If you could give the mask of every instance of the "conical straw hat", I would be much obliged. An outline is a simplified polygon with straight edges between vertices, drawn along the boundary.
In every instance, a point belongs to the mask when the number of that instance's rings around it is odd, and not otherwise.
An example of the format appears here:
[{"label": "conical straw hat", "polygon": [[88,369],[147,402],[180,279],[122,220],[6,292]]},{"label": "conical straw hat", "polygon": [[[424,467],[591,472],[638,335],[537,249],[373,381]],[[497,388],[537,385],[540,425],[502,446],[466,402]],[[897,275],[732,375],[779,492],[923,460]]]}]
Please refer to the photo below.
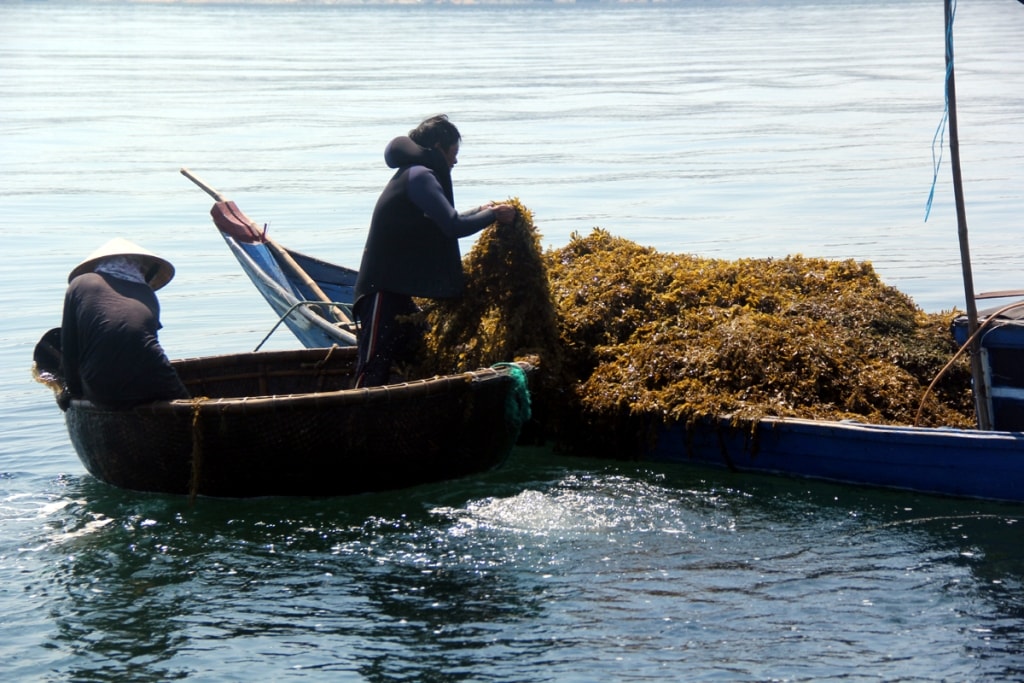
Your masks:
[{"label": "conical straw hat", "polygon": [[88,258],[73,269],[68,276],[69,283],[77,276],[94,270],[104,258],[121,255],[126,256],[137,256],[142,258],[144,262],[143,270],[149,284],[153,290],[157,290],[164,286],[174,277],[175,269],[171,263],[159,256],[128,240],[121,238],[114,238],[90,254]]}]

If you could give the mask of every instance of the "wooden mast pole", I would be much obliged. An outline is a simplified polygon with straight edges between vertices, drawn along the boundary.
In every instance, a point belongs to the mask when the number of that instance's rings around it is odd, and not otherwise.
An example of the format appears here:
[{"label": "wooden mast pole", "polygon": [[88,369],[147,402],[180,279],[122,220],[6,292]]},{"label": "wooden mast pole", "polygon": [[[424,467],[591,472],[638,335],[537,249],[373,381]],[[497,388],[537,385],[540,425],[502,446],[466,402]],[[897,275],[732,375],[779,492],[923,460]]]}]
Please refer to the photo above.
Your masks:
[{"label": "wooden mast pole", "polygon": [[[968,334],[972,336],[978,327],[978,319],[969,247],[965,204],[960,163],[952,32],[953,16],[953,0],[944,0],[945,12],[945,58],[947,71],[946,88],[950,137],[951,160],[959,240],[968,324]],[[972,342],[970,353],[974,395],[979,426],[983,430],[993,429],[989,410],[988,391],[982,364],[980,338]]]}]

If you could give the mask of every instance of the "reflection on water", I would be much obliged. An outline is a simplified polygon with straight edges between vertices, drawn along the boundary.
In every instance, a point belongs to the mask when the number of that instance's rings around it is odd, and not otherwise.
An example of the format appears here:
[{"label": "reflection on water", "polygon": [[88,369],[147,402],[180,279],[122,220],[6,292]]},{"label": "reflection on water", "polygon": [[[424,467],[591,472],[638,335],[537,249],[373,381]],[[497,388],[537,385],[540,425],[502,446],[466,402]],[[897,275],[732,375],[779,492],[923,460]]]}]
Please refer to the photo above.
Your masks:
[{"label": "reflection on water", "polygon": [[24,551],[39,565],[31,591],[55,627],[45,647],[52,654],[43,663],[75,680],[152,680],[230,678],[234,670],[374,680],[524,680],[568,680],[583,666],[619,679],[652,680],[683,666],[697,678],[728,670],[737,679],[830,677],[858,662],[882,678],[928,678],[941,670],[958,679],[1011,674],[1024,666],[1019,525],[1013,508],[705,471],[561,460],[546,452],[521,449],[507,469],[476,480],[345,499],[228,501],[122,493],[84,476],[67,484],[67,496],[38,509],[43,537]]}]

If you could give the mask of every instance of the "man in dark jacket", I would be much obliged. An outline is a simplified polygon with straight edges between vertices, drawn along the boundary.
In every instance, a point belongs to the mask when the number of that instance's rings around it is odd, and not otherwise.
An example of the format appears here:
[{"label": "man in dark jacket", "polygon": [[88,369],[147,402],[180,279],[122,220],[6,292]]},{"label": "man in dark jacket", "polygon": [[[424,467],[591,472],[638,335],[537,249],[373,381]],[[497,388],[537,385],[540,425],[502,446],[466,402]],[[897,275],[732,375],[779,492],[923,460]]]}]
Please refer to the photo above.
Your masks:
[{"label": "man in dark jacket", "polygon": [[61,364],[69,398],[84,398],[104,407],[119,409],[157,400],[187,398],[189,394],[158,342],[159,306],[155,291],[169,282],[174,274],[174,267],[162,258],[126,240],[118,238],[102,246],[71,272],[65,297],[61,331]]},{"label": "man in dark jacket", "polygon": [[460,214],[454,207],[451,171],[457,161],[461,135],[444,114],[425,120],[407,136],[392,140],[384,152],[388,167],[398,169],[381,194],[374,210],[355,288],[354,312],[360,327],[358,340],[359,354],[356,387],[373,386],[387,383],[392,360],[408,346],[414,331],[399,321],[399,317],[418,311],[412,297],[451,298],[461,295],[464,284],[458,239],[472,235],[494,222],[511,223],[515,217],[515,208],[509,204],[491,204]]}]

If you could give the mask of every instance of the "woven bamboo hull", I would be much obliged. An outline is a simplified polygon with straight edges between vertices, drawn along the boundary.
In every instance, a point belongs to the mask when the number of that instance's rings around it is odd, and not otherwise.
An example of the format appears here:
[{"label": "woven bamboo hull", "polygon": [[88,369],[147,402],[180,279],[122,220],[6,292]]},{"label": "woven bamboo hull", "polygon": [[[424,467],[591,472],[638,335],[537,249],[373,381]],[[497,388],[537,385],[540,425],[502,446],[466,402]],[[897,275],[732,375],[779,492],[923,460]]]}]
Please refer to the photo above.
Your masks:
[{"label": "woven bamboo hull", "polygon": [[233,497],[281,495],[331,496],[392,489],[461,477],[494,469],[504,461],[517,439],[520,424],[508,419],[507,406],[518,386],[511,369],[485,370],[383,387],[349,390],[355,350],[338,348],[244,354],[175,361],[175,366],[193,395],[207,398],[153,403],[126,411],[106,410],[86,401],[74,400],[65,414],[71,440],[86,469],[97,478],[118,487],[141,491]]}]

